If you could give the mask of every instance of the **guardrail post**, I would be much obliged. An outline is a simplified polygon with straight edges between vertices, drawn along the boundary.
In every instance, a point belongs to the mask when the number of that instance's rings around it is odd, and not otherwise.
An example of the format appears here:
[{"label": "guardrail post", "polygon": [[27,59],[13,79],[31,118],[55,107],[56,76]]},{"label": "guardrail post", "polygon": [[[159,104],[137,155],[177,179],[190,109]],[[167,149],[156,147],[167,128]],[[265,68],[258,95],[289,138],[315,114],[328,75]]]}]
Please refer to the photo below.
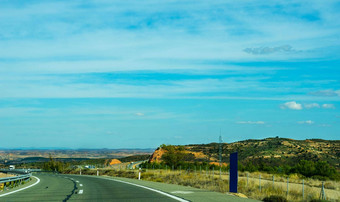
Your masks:
[{"label": "guardrail post", "polygon": [[220,174],[219,172],[220,176],[220,180],[222,177],[222,169],[221,168],[223,167],[220,167]]},{"label": "guardrail post", "polygon": [[261,175],[259,175],[259,189],[261,193]]},{"label": "guardrail post", "polygon": [[287,198],[288,200],[289,190],[289,177],[287,177]]},{"label": "guardrail post", "polygon": [[248,188],[249,175],[248,171],[247,174],[247,186]]},{"label": "guardrail post", "polygon": [[214,178],[214,166],[213,168],[213,172],[212,170],[213,174],[212,172],[212,178]]},{"label": "guardrail post", "polygon": [[302,198],[304,201],[304,178],[302,181]]},{"label": "guardrail post", "polygon": [[142,179],[141,178],[141,168],[139,168],[139,171],[138,180]]},{"label": "guardrail post", "polygon": [[326,200],[326,196],[324,188],[324,182],[322,182],[321,196],[322,201],[323,200]]}]

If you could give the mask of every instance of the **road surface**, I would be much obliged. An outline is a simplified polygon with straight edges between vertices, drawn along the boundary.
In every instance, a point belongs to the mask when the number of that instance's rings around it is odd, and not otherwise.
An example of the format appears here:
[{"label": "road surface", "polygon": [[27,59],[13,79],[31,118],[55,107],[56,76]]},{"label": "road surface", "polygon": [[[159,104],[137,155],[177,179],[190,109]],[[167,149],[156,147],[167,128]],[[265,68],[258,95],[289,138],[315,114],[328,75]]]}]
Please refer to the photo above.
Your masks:
[{"label": "road surface", "polygon": [[62,175],[40,174],[36,175],[41,181],[36,185],[29,188],[6,196],[0,197],[0,201],[17,201],[15,202],[24,201],[67,201],[138,201],[178,201],[161,194],[139,187],[127,184],[104,179],[98,178],[93,178],[86,176],[72,176]]},{"label": "road surface", "polygon": [[[160,201],[164,202],[171,201],[246,201],[254,201],[219,193],[200,190],[194,188],[153,182],[141,181],[130,179],[106,177],[101,177],[81,175],[59,175],[43,173],[39,174],[35,174],[36,178],[28,185],[25,185],[12,190],[7,191],[4,193],[0,193],[0,201],[10,202],[13,201],[17,202],[24,201],[109,201]],[[35,185],[20,191],[11,194],[7,194],[16,190],[19,190],[33,184]]]}]

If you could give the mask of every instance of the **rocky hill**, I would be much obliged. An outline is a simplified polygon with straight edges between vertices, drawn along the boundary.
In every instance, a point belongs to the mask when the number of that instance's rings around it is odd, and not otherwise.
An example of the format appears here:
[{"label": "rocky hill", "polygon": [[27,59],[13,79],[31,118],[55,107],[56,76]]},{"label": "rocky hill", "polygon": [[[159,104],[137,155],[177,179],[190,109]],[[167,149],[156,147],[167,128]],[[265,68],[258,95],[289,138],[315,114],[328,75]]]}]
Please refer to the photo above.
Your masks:
[{"label": "rocky hill", "polygon": [[[250,162],[257,165],[262,163],[269,164],[272,166],[277,166],[288,165],[292,166],[301,160],[318,161],[325,161],[338,170],[340,170],[340,140],[327,140],[317,139],[297,140],[277,137],[275,138],[269,138],[258,140],[252,139],[231,143],[222,143],[222,162],[227,163],[229,162],[229,154],[238,151],[239,161],[244,164]],[[183,146],[185,153],[190,154],[191,158],[187,159],[188,161],[197,162],[209,162],[210,164],[214,164],[218,162],[219,150],[219,143],[211,143],[209,144],[195,144]],[[150,162],[162,162],[162,157],[167,151],[159,147],[153,154],[150,159]]]}]

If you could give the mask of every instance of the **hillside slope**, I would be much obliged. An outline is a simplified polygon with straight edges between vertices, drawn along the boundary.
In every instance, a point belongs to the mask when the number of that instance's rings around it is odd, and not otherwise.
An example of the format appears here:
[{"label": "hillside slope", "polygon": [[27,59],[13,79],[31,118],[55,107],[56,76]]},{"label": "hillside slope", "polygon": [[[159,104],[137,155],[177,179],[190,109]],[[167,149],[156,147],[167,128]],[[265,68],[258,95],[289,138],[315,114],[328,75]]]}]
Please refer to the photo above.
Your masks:
[{"label": "hillside slope", "polygon": [[[293,165],[301,160],[318,161],[326,161],[338,170],[340,169],[340,140],[334,140],[311,139],[303,140],[296,140],[284,138],[266,138],[268,139],[257,140],[253,139],[236,142],[228,144],[223,142],[222,147],[222,162],[229,162],[229,154],[237,151],[239,156],[239,161],[244,164],[250,162],[256,165],[263,163],[273,165],[271,166]],[[190,153],[193,158],[189,161],[200,162],[218,162],[219,148],[219,143],[211,143],[209,144],[195,144],[183,146],[186,153]],[[162,162],[162,155],[167,151],[159,147],[150,158],[150,162]]]}]

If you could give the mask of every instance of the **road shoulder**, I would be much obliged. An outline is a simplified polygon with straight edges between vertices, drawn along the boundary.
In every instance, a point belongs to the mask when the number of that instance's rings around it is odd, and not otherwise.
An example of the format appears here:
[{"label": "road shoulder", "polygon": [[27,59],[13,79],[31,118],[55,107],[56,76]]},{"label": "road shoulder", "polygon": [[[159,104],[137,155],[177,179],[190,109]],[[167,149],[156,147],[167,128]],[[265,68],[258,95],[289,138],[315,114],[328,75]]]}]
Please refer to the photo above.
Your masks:
[{"label": "road shoulder", "polygon": [[190,201],[200,202],[211,201],[219,202],[220,201],[233,201],[238,202],[247,201],[245,202],[257,201],[257,200],[242,198],[231,195],[199,189],[191,187],[189,187],[178,185],[168,184],[157,182],[146,181],[134,179],[117,177],[102,176],[96,177],[98,176],[90,176],[88,177],[93,177],[111,179],[115,179],[117,180],[135,184],[140,185],[154,189],[173,195]]}]

